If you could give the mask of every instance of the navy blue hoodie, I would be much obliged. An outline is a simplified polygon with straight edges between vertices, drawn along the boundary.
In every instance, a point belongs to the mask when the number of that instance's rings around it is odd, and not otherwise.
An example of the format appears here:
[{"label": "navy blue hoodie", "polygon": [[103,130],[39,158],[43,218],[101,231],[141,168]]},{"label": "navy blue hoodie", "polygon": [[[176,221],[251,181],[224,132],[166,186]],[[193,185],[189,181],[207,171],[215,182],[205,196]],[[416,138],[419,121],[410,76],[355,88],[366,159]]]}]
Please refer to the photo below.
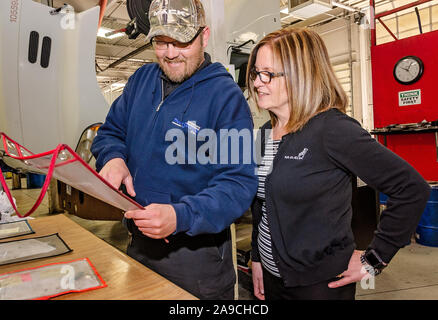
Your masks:
[{"label": "navy blue hoodie", "polygon": [[[251,155],[253,126],[248,105],[240,89],[223,66],[218,63],[213,63],[195,73],[192,77],[185,81],[163,100],[162,72],[157,64],[148,64],[138,69],[130,78],[122,94],[112,105],[105,122],[99,130],[92,146],[92,151],[97,160],[95,168],[99,171],[112,158],[121,158],[125,160],[133,178],[136,194],[135,201],[144,206],[153,203],[173,204],[177,217],[177,232],[184,232],[190,235],[221,232],[248,209],[256,192],[257,184],[253,161],[247,161]],[[232,140],[228,139],[228,155],[220,151],[220,146],[225,145],[223,140],[219,139],[219,132],[224,129],[235,129],[243,135],[238,141],[238,160],[236,164],[236,153],[231,152]],[[194,139],[202,134],[204,128],[218,134],[217,148],[206,148],[206,143],[211,139]],[[203,157],[210,157],[210,163],[202,164],[196,156],[203,152]],[[185,139],[178,139],[176,132],[182,134]]]}]

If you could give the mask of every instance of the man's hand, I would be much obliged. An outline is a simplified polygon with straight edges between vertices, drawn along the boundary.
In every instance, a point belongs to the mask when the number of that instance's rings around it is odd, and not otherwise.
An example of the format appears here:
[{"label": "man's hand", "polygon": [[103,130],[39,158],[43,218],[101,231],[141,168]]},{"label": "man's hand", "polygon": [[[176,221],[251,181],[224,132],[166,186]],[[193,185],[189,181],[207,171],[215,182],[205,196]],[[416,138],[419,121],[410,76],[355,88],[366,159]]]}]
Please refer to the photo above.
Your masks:
[{"label": "man's hand", "polygon": [[103,178],[109,182],[112,186],[118,190],[123,182],[126,187],[127,193],[133,197],[136,195],[133,184],[133,180],[128,168],[127,167],[124,160],[120,158],[114,158],[107,162],[104,166],[99,173]]},{"label": "man's hand", "polygon": [[363,251],[354,250],[353,254],[349,262],[348,269],[339,276],[340,280],[332,282],[328,284],[329,288],[335,288],[343,286],[351,283],[360,281],[371,276],[368,272],[363,272],[363,266],[360,260],[360,257]]},{"label": "man's hand", "polygon": [[176,213],[173,206],[165,204],[152,204],[145,207],[144,210],[137,210],[127,211],[125,214],[125,218],[129,219],[133,219],[135,224],[143,234],[151,238],[156,239],[160,239],[164,238],[173,233],[176,229],[177,220],[176,217]]},{"label": "man's hand", "polygon": [[261,300],[265,300],[264,289],[263,278],[263,274],[262,267],[260,262],[252,262],[251,266],[252,272],[252,277],[254,290],[254,294],[257,298]]}]

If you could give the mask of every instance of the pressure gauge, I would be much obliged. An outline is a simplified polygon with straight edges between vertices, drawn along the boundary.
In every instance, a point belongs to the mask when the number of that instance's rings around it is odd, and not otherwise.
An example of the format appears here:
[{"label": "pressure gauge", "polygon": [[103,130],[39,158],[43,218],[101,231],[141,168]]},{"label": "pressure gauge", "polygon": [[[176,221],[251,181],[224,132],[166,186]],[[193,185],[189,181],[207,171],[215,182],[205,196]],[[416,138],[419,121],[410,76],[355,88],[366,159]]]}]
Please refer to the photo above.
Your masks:
[{"label": "pressure gauge", "polygon": [[406,56],[402,58],[395,64],[393,72],[394,78],[400,83],[404,85],[408,85],[414,83],[420,79],[422,75],[424,70],[424,66],[422,60],[415,56]]}]

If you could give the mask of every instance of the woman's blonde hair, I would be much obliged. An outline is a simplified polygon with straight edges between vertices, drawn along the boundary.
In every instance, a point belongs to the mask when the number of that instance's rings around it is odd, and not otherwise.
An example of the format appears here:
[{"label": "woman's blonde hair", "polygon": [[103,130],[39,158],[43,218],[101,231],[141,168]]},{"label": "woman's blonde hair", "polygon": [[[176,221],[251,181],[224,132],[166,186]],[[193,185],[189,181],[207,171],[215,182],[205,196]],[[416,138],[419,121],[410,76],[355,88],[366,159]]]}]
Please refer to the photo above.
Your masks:
[{"label": "woman's blonde hair", "polygon": [[[254,99],[258,107],[256,90],[250,76],[251,72],[255,66],[258,50],[265,45],[270,45],[274,55],[274,59],[282,69],[275,72],[284,72],[290,108],[290,117],[286,126],[287,132],[295,132],[299,130],[315,115],[332,108],[336,108],[345,113],[348,102],[348,97],[336,77],[331,65],[326,47],[320,36],[312,30],[289,27],[270,33],[257,44],[250,55],[246,77],[250,96]],[[276,125],[277,117],[270,111],[272,127]]]}]

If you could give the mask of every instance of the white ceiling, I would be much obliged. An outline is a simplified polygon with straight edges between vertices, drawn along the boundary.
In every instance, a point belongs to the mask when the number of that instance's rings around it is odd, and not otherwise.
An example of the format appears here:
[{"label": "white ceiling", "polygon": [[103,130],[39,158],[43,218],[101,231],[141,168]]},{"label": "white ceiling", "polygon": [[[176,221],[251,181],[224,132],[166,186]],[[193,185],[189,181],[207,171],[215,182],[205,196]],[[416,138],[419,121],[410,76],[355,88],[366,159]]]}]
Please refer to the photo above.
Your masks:
[{"label": "white ceiling", "polygon": [[[139,67],[145,63],[153,61],[154,55],[150,49],[143,50],[139,53],[114,67],[108,68],[108,66],[145,45],[145,35],[140,35],[137,39],[131,40],[126,36],[121,37],[110,40],[105,38],[98,37],[96,45],[96,70],[99,84],[103,88],[115,82],[124,81]],[[125,27],[130,20],[128,13],[127,14],[126,0],[109,0],[107,5],[102,23],[102,27],[117,30]],[[341,17],[352,14],[352,12],[333,6],[333,10],[315,17],[303,21],[287,14],[281,13],[282,23],[283,27],[289,25],[302,26],[306,26],[322,24]],[[34,0],[58,7],[62,6],[66,2],[73,6],[77,12],[85,10],[94,6],[99,5],[100,0]],[[376,14],[414,1],[412,0],[375,0]],[[338,0],[337,2],[360,11],[369,8],[369,0]],[[279,0],[280,4],[279,9],[287,7],[288,0]]]}]

